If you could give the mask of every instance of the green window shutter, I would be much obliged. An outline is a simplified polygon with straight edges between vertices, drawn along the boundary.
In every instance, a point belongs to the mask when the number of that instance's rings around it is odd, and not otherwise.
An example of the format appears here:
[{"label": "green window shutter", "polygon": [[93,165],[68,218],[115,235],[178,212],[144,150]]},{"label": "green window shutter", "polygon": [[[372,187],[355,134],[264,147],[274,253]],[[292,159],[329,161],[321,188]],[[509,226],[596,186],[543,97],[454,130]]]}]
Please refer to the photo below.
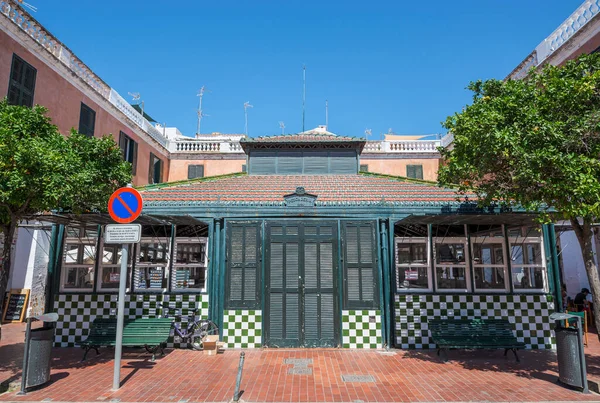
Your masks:
[{"label": "green window shutter", "polygon": [[356,153],[353,151],[331,151],[329,155],[329,159],[330,161],[329,166],[330,170],[329,173],[334,174],[357,174],[357,168]]},{"label": "green window shutter", "polygon": [[323,174],[327,174],[329,170],[328,163],[328,153],[325,151],[311,151],[304,153],[304,174],[310,175]]},{"label": "green window shutter", "polygon": [[262,151],[258,152],[252,152],[249,159],[249,173],[253,175],[272,175],[276,174],[276,154],[273,152],[267,152]]},{"label": "green window shutter", "polygon": [[302,174],[303,170],[303,160],[301,151],[279,151],[278,154],[277,169],[277,173],[281,175]]},{"label": "green window shutter", "polygon": [[259,247],[260,241],[260,228],[258,223],[254,222],[238,223],[230,223],[227,234],[227,269],[228,275],[226,297],[226,304],[228,308],[234,308],[256,309],[260,308],[260,251]]},{"label": "green window shutter", "polygon": [[31,107],[33,106],[33,101],[37,70],[14,53],[12,62],[7,95],[9,104]]},{"label": "green window shutter", "polygon": [[127,152],[126,154],[127,148],[127,136],[121,131],[120,130],[119,137],[119,146],[122,152],[123,159],[126,161],[127,159]]},{"label": "green window shutter", "polygon": [[135,175],[136,175],[137,169],[137,159],[138,147],[138,143],[134,141],[133,144],[133,151],[132,170],[132,174]]},{"label": "green window shutter", "polygon": [[204,165],[189,165],[188,168],[188,179],[192,179],[204,177]]},{"label": "green window shutter", "polygon": [[361,164],[360,167],[360,172],[368,172],[368,164]]},{"label": "green window shutter", "polygon": [[148,182],[149,184],[153,184],[154,182],[154,165],[156,157],[155,156],[153,153],[150,153],[149,165],[148,176]]},{"label": "green window shutter", "polygon": [[95,115],[95,111],[83,103],[81,103],[80,114],[79,129],[79,133],[83,134],[90,137],[94,137]]},{"label": "green window shutter", "polygon": [[379,307],[377,265],[376,253],[375,228],[373,222],[354,222],[350,223],[344,223],[344,236],[343,240],[344,250],[344,295],[345,307],[349,309],[376,309]]}]

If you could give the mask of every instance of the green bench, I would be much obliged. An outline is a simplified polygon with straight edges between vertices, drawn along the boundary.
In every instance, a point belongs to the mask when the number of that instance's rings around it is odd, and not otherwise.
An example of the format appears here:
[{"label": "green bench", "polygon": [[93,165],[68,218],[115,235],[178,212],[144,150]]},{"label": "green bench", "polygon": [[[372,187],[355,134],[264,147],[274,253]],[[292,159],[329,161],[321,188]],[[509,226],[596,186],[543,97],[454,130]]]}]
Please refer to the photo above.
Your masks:
[{"label": "green bench", "polygon": [[[122,345],[129,347],[143,347],[150,353],[152,353],[152,361],[154,361],[156,352],[160,349],[162,354],[164,354],[163,349],[170,334],[173,318],[153,318],[151,319],[145,319],[125,320],[123,331]],[[109,318],[105,318],[97,317],[93,322],[87,339],[79,343],[85,351],[82,361],[85,360],[89,350],[93,349],[99,354],[98,348],[102,346],[114,346],[116,343],[117,319],[113,317]]]},{"label": "green bench", "polygon": [[519,362],[519,358],[517,354],[517,349],[523,349],[526,345],[518,341],[513,332],[512,327],[508,320],[500,319],[437,319],[429,321],[429,329],[433,340],[437,346],[437,354],[440,355],[440,351],[444,352],[445,357],[444,361],[448,361],[447,350],[451,348],[458,349],[505,349],[504,356],[510,349],[514,354],[517,362]]}]

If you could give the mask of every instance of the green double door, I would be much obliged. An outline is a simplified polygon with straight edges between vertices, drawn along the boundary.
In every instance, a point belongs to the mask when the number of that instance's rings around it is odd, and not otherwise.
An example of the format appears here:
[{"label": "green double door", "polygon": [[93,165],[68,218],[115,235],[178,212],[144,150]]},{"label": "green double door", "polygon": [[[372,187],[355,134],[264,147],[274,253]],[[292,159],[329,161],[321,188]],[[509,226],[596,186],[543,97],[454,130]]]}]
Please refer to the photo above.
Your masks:
[{"label": "green double door", "polygon": [[339,345],[339,311],[337,293],[337,261],[338,257],[337,244],[337,222],[268,222],[266,229],[266,251],[265,312],[265,344],[270,347],[334,347]]}]

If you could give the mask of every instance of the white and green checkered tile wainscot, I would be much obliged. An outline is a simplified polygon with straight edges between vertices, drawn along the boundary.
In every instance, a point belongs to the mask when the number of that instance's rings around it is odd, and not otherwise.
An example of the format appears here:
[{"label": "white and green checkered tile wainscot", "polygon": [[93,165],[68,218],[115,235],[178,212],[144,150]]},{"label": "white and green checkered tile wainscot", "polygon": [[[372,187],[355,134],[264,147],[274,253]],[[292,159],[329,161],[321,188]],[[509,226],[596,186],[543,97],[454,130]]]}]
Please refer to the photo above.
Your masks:
[{"label": "white and green checkered tile wainscot", "polygon": [[480,318],[487,319],[508,319],[513,326],[517,339],[526,344],[528,349],[555,349],[555,339],[548,316],[554,311],[554,303],[550,301],[547,295],[515,295],[395,295],[395,325],[396,346],[404,349],[435,348],[435,344],[430,338],[428,327],[428,319],[445,319],[449,318],[466,319]]},{"label": "white and green checkered tile wainscot", "polygon": [[[56,325],[55,340],[55,346],[71,347],[76,345],[88,335],[90,326],[96,317],[110,317],[116,315],[117,301],[117,294],[58,294],[55,300],[55,311],[60,315]],[[195,310],[200,310],[196,313],[202,318],[208,318],[208,294],[138,294],[136,295],[126,295],[125,304],[125,314],[128,319],[157,317],[162,314],[161,303],[167,304],[171,307],[181,309],[182,315],[181,322],[176,319],[176,326],[187,326],[187,317]],[[187,347],[173,336],[173,330],[167,344],[168,347]]]},{"label": "white and green checkered tile wainscot", "polygon": [[260,348],[262,345],[262,310],[227,310],[224,312],[223,329],[223,340],[226,344],[227,348]]},{"label": "white and green checkered tile wainscot", "polygon": [[342,311],[342,344],[344,348],[359,349],[374,349],[382,347],[382,339],[381,312],[377,310],[350,310],[346,311]]}]

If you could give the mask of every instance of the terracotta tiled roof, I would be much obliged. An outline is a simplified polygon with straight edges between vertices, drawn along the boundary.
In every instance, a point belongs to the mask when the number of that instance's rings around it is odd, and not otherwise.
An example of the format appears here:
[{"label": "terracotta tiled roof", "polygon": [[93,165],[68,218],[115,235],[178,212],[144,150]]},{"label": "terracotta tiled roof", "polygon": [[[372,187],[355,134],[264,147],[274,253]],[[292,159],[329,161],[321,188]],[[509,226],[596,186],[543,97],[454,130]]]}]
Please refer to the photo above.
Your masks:
[{"label": "terracotta tiled roof", "polygon": [[219,178],[214,180],[206,179],[196,182],[181,183],[154,189],[141,190],[145,204],[201,202],[207,204],[228,202],[233,204],[266,203],[274,205],[284,204],[284,196],[294,193],[297,187],[304,187],[306,192],[317,196],[316,205],[334,205],[340,203],[375,204],[383,200],[387,203],[405,203],[416,202],[445,203],[457,201],[454,189],[441,188],[431,183],[413,182],[403,178],[386,177],[358,174],[356,175],[305,175],[291,176],[271,175],[265,176],[247,175]]}]

